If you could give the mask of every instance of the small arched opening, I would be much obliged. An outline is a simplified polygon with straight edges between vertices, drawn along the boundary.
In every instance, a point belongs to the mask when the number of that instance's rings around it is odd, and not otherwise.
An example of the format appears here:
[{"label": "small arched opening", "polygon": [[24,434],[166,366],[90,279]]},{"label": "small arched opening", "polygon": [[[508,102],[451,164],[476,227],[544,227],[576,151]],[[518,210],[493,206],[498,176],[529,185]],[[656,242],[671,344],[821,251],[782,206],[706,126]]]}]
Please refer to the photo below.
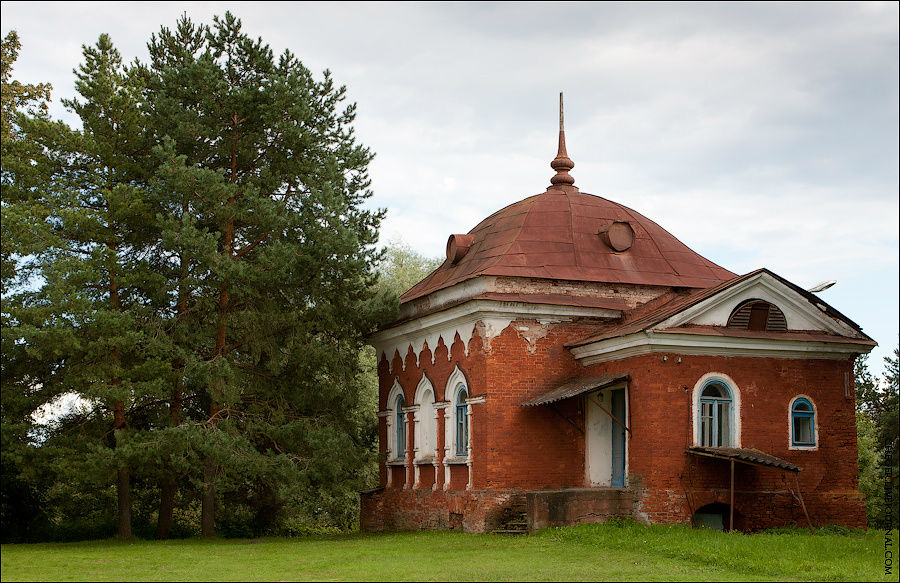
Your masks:
[{"label": "small arched opening", "polygon": [[727,526],[729,522],[729,504],[716,502],[703,506],[696,511],[692,517],[691,522],[693,528],[706,528],[721,531],[727,530]]}]

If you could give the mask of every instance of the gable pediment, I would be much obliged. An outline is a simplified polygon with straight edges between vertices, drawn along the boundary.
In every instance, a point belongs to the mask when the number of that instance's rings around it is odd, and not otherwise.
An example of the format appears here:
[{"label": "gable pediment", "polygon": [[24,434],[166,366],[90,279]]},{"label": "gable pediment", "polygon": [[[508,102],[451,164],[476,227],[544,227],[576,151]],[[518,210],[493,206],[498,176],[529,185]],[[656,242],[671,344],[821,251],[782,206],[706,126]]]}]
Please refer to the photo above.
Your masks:
[{"label": "gable pediment", "polygon": [[827,306],[824,302],[814,302],[768,272],[762,271],[755,275],[708,298],[656,324],[653,329],[660,330],[688,326],[707,326],[726,327],[730,316],[737,307],[748,300],[763,300],[777,306],[784,315],[789,331],[811,331],[858,339],[867,338],[849,323],[826,314]]}]

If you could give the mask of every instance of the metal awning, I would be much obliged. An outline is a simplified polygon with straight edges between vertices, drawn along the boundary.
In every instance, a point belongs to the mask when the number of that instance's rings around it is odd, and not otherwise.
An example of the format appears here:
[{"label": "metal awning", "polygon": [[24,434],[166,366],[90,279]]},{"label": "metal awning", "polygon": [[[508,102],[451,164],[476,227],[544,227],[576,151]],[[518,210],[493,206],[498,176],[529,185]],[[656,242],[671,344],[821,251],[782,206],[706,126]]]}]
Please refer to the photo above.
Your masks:
[{"label": "metal awning", "polygon": [[736,461],[741,463],[772,467],[793,472],[799,472],[803,469],[796,465],[776,457],[754,449],[750,449],[723,447],[699,447],[689,447],[685,453],[696,455]]},{"label": "metal awning", "polygon": [[730,471],[729,531],[733,529],[734,519],[734,507],[735,487],[734,466],[735,462],[776,468],[785,471],[793,472],[795,476],[796,494],[791,490],[792,495],[799,500],[808,524],[811,533],[815,534],[811,521],[800,491],[799,473],[803,469],[796,465],[776,457],[754,449],[749,449],[725,447],[704,447],[696,446],[687,448],[685,454],[708,457],[729,461]]},{"label": "metal awning", "polygon": [[541,395],[520,404],[520,406],[534,406],[550,404],[558,401],[578,396],[594,390],[598,390],[629,379],[628,374],[623,373],[621,374],[607,375],[595,377],[578,379],[568,382]]}]

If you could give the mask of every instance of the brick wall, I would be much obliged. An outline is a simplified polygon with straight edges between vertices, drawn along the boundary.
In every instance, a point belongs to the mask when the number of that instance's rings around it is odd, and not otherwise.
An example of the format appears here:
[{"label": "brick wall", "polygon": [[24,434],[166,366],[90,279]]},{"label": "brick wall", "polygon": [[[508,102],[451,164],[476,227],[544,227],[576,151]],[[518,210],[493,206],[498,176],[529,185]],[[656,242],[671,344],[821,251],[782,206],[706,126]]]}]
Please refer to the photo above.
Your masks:
[{"label": "brick wall", "polygon": [[[555,407],[519,407],[520,403],[575,377],[627,372],[631,376],[629,402],[631,432],[628,442],[628,476],[638,498],[636,517],[653,522],[685,522],[704,504],[728,502],[728,463],[685,455],[684,450],[693,444],[692,420],[693,388],[705,373],[720,372],[732,379],[740,394],[741,447],[757,449],[805,468],[799,475],[800,488],[813,522],[865,526],[864,502],[857,488],[856,439],[853,395],[844,397],[844,374],[852,371],[852,361],[649,354],[583,368],[562,345],[595,329],[598,323],[586,320],[544,325],[526,319],[514,322],[486,346],[477,330],[466,351],[458,335],[449,350],[442,340],[434,350],[434,363],[428,346],[417,361],[412,351],[379,363],[381,409],[396,377],[403,389],[408,403],[412,404],[417,383],[424,372],[433,383],[438,401],[449,398],[443,393],[449,376],[457,364],[468,378],[471,395],[487,394],[486,403],[472,405],[473,491],[464,492],[469,478],[466,465],[452,465],[450,491],[444,493],[442,472],[425,480],[428,490],[404,491],[395,471],[392,487],[367,503],[368,513],[383,513],[381,528],[448,528],[463,519],[472,531],[487,512],[475,509],[480,504],[492,504],[490,495],[483,493],[584,487],[584,412],[581,398],[561,401]],[[793,474],[737,463],[735,509],[738,527],[752,529],[802,522],[802,511],[789,490],[795,489]],[[800,451],[789,448],[789,402],[800,394],[810,397],[816,408],[818,430],[817,449]],[[438,421],[438,455],[442,458],[444,441],[443,420]],[[383,419],[380,431],[383,452],[386,439]],[[483,492],[474,498],[465,497],[473,492]],[[382,485],[387,477],[382,466]],[[438,491],[429,489],[436,480]]]}]

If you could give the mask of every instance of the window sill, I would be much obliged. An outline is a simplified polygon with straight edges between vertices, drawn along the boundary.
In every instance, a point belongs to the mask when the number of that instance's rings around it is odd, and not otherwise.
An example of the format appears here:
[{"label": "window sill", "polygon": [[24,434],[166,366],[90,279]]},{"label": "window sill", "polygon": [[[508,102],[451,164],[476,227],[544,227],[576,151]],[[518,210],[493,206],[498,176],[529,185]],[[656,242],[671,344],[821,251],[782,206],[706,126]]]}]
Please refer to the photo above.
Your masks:
[{"label": "window sill", "polygon": [[817,451],[819,446],[815,445],[790,445],[789,448],[790,451]]},{"label": "window sill", "polygon": [[433,465],[435,459],[434,456],[426,456],[428,457],[419,458],[413,461],[414,465]]},{"label": "window sill", "polygon": [[402,459],[391,459],[387,460],[386,464],[389,466],[405,466],[406,462],[405,459],[400,458]]},{"label": "window sill", "polygon": [[444,459],[444,464],[449,465],[460,465],[467,464],[469,460],[467,457],[450,457]]}]

